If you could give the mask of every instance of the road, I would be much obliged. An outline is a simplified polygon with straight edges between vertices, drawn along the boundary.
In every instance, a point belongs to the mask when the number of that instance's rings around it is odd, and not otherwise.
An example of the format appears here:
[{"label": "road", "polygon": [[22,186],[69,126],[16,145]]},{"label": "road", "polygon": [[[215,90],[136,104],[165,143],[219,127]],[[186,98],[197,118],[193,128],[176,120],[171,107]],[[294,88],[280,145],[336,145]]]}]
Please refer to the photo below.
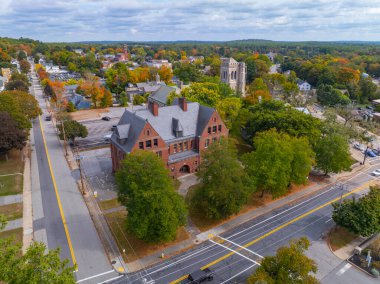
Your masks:
[{"label": "road", "polygon": [[380,160],[372,160],[373,165],[365,171],[360,171],[345,180],[327,188],[292,205],[285,206],[265,215],[256,218],[220,236],[227,240],[220,245],[221,238],[211,236],[209,240],[184,253],[134,274],[127,275],[123,278],[114,281],[111,283],[139,283],[143,277],[148,281],[152,280],[156,283],[178,283],[186,277],[191,272],[208,267],[216,273],[213,281],[207,283],[243,283],[257,266],[261,256],[273,255],[280,246],[287,245],[290,239],[306,236],[313,242],[319,240],[335,224],[331,219],[332,208],[330,204],[344,198],[349,198],[354,195],[359,195],[368,188],[370,182],[374,182],[374,178],[369,173],[379,166]]},{"label": "road", "polygon": [[[41,240],[46,242],[49,249],[61,247],[61,259],[69,259],[71,264],[77,263],[76,279],[84,283],[97,283],[115,274],[105,252],[82,196],[78,189],[75,175],[69,168],[65,158],[62,146],[57,137],[56,131],[51,121],[45,121],[44,117],[48,114],[46,104],[42,96],[42,89],[33,71],[31,92],[36,98],[43,112],[42,116],[33,122],[34,149],[37,162],[32,169],[32,176],[38,176],[39,186],[34,183],[33,202],[34,212],[39,211],[39,218],[34,220],[34,226],[36,231],[46,230],[46,241],[42,236]],[[104,273],[108,274],[105,276],[93,277]],[[81,281],[90,277],[89,281]]]}]

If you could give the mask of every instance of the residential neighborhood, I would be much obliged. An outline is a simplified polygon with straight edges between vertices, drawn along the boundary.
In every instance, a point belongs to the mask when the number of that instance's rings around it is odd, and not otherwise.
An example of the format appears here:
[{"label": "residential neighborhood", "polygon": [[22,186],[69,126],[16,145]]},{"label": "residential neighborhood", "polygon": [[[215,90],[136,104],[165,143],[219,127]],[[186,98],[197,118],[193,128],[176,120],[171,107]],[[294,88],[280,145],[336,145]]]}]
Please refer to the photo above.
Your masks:
[{"label": "residential neighborhood", "polygon": [[[119,1],[35,2],[10,0],[2,4],[0,34],[0,136],[0,283],[150,283],[290,283],[378,283],[380,273],[380,45],[377,41],[379,12],[368,3],[362,3],[360,8],[348,1],[340,1],[339,10],[331,3],[288,3],[285,8],[264,1],[185,3],[165,2],[123,3]],[[349,18],[356,21],[356,28],[349,28]]]}]

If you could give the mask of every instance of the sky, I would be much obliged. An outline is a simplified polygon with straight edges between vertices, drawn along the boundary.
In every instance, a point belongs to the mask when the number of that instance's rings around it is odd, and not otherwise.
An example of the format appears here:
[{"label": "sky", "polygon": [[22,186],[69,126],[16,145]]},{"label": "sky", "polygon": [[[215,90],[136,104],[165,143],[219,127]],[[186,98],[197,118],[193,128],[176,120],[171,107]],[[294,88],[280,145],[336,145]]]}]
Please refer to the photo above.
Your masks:
[{"label": "sky", "polygon": [[347,40],[380,41],[380,0],[233,0],[214,0],[210,1],[186,0],[0,0],[0,36],[13,38],[26,37],[48,42],[66,42],[107,40],[132,41],[212,40],[221,41],[244,39],[259,39],[297,41],[330,41]]}]

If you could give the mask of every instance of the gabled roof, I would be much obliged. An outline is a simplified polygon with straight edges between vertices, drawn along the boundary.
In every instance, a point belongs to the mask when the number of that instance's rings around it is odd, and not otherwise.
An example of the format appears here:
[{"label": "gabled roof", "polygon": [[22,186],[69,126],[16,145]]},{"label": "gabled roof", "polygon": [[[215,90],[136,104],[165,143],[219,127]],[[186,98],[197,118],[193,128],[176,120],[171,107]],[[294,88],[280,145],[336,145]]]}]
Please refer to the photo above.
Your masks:
[{"label": "gabled roof", "polygon": [[159,89],[152,93],[149,97],[151,99],[158,102],[166,105],[168,96],[171,92],[175,91],[175,88],[164,85],[162,86],[160,86]]},{"label": "gabled roof", "polygon": [[234,59],[231,57],[227,58],[221,58],[222,63],[227,64],[238,64],[238,62]]}]

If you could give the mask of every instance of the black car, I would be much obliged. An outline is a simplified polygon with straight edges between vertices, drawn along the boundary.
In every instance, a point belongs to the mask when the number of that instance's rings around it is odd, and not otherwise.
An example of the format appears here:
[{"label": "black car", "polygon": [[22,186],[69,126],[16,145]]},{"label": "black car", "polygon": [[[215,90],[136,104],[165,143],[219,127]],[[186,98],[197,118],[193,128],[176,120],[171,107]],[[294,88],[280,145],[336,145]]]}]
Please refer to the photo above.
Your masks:
[{"label": "black car", "polygon": [[213,272],[208,268],[203,269],[205,270],[199,270],[195,271],[188,275],[187,279],[182,283],[191,283],[198,284],[207,281],[212,281],[214,276]]},{"label": "black car", "polygon": [[45,115],[45,121],[51,121],[51,115],[47,115],[46,117]]},{"label": "black car", "polygon": [[112,131],[114,131],[116,129],[117,125],[112,125],[111,130]]},{"label": "black car", "polygon": [[105,116],[101,118],[101,119],[105,121],[109,121],[112,119],[108,116]]}]

